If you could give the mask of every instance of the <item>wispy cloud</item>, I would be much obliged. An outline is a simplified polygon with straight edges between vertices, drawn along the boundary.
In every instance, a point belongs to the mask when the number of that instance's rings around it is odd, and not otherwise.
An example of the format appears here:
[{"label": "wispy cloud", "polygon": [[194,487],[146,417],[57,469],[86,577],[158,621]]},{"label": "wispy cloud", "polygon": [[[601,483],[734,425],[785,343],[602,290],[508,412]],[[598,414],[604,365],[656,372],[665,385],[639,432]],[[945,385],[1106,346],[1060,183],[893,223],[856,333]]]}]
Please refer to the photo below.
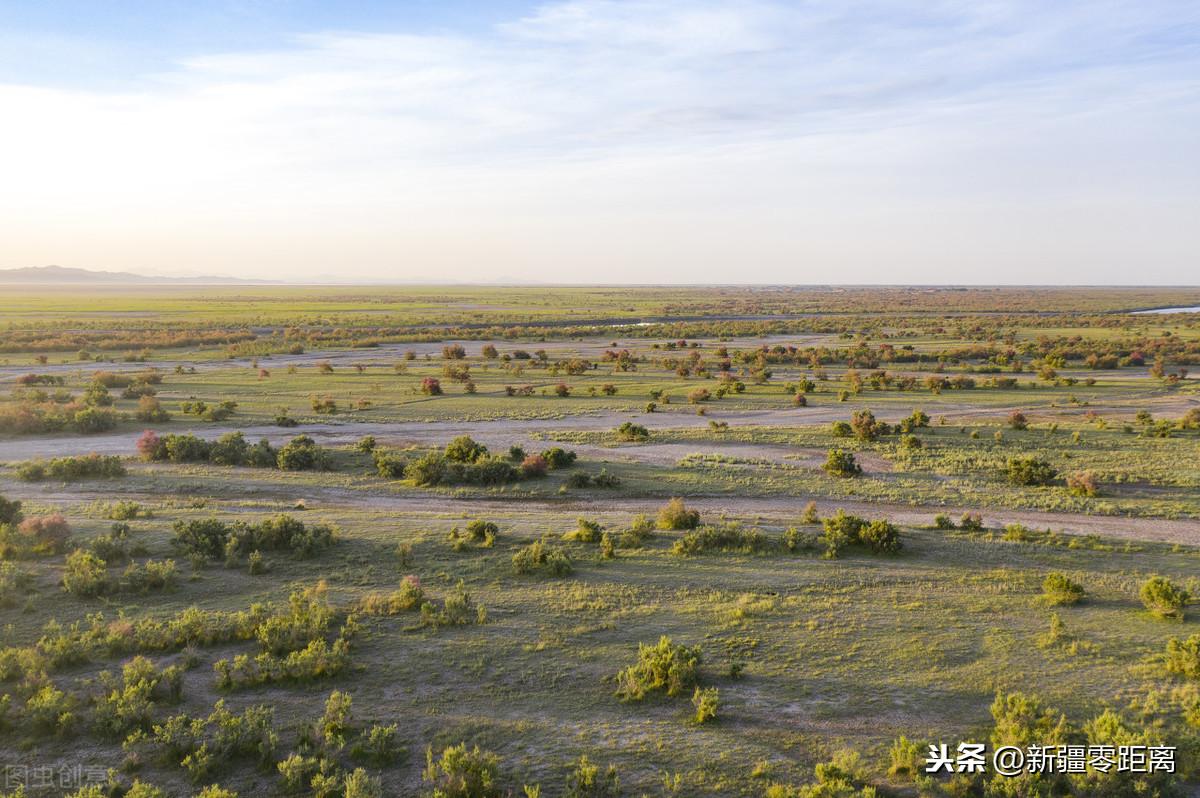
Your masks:
[{"label": "wispy cloud", "polygon": [[[664,278],[730,279],[715,270],[741,259],[744,279],[832,279],[854,264],[870,282],[887,261],[915,270],[906,279],[945,279],[956,264],[1007,265],[1019,274],[1045,274],[1049,260],[1071,269],[1116,269],[1136,251],[1157,259],[1162,280],[1176,273],[1198,234],[1179,225],[1196,208],[1200,159],[1189,142],[1200,121],[1200,7],[1186,2],[920,2],[815,0],[807,3],[578,0],[547,5],[480,34],[328,32],[299,36],[286,48],[191,57],[122,91],[70,90],[29,85],[0,85],[7,124],[0,126],[0,266],[52,260],[127,266],[180,262],[212,270],[242,255],[256,273],[328,271],[338,257],[350,258],[366,277],[386,269],[452,265],[471,278],[528,268],[539,279],[568,261],[626,280],[655,268]],[[1121,235],[1106,225],[1122,215],[1138,227]]]}]

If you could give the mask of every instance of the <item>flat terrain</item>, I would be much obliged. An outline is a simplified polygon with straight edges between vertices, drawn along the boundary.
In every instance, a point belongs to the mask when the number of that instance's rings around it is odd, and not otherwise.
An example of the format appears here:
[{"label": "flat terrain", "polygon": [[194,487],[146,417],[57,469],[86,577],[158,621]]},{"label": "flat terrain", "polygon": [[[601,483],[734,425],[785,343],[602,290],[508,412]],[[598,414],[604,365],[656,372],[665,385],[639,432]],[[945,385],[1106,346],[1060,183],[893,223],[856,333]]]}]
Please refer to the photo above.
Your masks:
[{"label": "flat terrain", "polygon": [[[253,288],[5,290],[0,307],[0,496],[22,503],[0,535],[0,765],[113,768],[116,784],[139,779],[181,796],[215,783],[245,795],[349,794],[357,767],[391,795],[433,794],[425,759],[461,742],[494,754],[498,794],[604,795],[571,787],[581,755],[619,775],[623,795],[763,796],[770,785],[810,785],[816,764],[857,751],[862,767],[848,783],[898,795],[954,794],[952,786],[912,779],[889,750],[899,737],[920,743],[989,739],[996,695],[1019,692],[1065,714],[1080,741],[1087,721],[1111,708],[1132,733],[1180,746],[1179,790],[1193,783],[1200,688],[1164,664],[1168,641],[1197,634],[1194,619],[1164,620],[1144,606],[1139,591],[1155,575],[1200,596],[1200,381],[1200,314],[1135,314],[1130,311],[1200,303],[1197,289]],[[662,637],[700,651],[698,670],[679,695],[624,696],[617,674]],[[269,706],[277,738],[267,751],[219,737],[220,721],[181,743],[168,718],[207,718],[220,700],[233,712]],[[839,512],[892,523],[900,546],[837,545],[826,522]],[[1083,587],[1083,600],[1056,605],[1042,593],[1051,572]],[[152,641],[138,623],[177,620],[193,607],[203,620]],[[352,698],[352,714],[328,736],[326,701],[335,690]],[[283,514],[333,539],[289,537],[264,522]],[[692,682],[718,693],[716,717],[698,723]],[[139,654],[172,675],[135,680],[121,668]],[[206,551],[196,536],[208,519],[226,525],[218,547]],[[676,523],[659,512],[676,496],[700,518]],[[571,565],[522,564],[536,542]],[[342,641],[349,647],[316,663],[299,655]],[[850,474],[828,468],[832,449],[854,458]],[[58,782],[29,794],[71,792]]]}]

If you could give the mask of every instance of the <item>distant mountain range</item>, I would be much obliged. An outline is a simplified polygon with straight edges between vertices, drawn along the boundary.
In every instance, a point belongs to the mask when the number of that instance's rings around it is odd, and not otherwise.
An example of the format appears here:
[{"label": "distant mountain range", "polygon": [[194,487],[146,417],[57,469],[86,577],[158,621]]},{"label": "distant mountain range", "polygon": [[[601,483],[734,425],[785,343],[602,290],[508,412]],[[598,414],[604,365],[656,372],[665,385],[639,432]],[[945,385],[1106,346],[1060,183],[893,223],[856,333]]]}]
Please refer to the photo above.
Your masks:
[{"label": "distant mountain range", "polygon": [[211,276],[176,277],[149,276],[126,272],[99,271],[50,265],[52,266],[28,267],[0,270],[0,284],[110,285],[215,284],[272,284],[278,281]]}]

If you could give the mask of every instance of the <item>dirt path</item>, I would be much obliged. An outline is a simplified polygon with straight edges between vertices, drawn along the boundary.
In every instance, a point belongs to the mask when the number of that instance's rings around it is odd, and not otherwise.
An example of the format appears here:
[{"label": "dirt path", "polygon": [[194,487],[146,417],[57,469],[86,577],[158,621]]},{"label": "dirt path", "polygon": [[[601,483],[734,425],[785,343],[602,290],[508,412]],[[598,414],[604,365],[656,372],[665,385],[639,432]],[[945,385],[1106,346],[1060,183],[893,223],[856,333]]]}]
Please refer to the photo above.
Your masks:
[{"label": "dirt path", "polygon": [[[937,514],[945,514],[956,520],[965,512],[978,513],[990,529],[1017,522],[1033,529],[1049,529],[1066,534],[1200,546],[1200,519],[1164,519],[1090,515],[1017,509],[987,509],[975,507],[920,506],[833,499],[800,495],[788,497],[701,496],[686,498],[688,506],[698,510],[707,521],[727,517],[778,525],[796,524],[809,501],[814,501],[821,516],[839,510],[874,518],[885,517],[900,525],[927,526]],[[362,510],[408,516],[446,517],[493,513],[520,516],[558,515],[570,520],[582,513],[624,524],[635,513],[655,514],[664,502],[663,498],[631,498],[615,496],[566,496],[562,498],[464,498],[429,492],[394,493],[390,491],[304,485],[268,484],[231,480],[220,498],[232,502],[254,501],[274,507],[289,507],[302,499],[308,509],[317,511]],[[0,491],[13,498],[65,506],[119,498],[153,503],[164,498],[164,493],[117,492],[103,482],[81,483],[66,489],[60,484],[31,484],[0,481]],[[243,505],[229,510],[253,511],[255,507]]]},{"label": "dirt path", "polygon": [[[495,450],[528,443],[535,435],[575,431],[610,431],[626,421],[633,421],[652,430],[707,429],[710,420],[724,421],[733,426],[760,426],[781,427],[829,423],[847,418],[852,409],[844,403],[811,407],[725,412],[713,405],[706,416],[697,416],[690,409],[655,413],[601,411],[550,419],[499,419],[464,421],[328,422],[281,428],[273,425],[239,426],[202,424],[166,427],[161,433],[193,434],[209,440],[239,428],[252,442],[265,437],[275,444],[304,433],[327,445],[345,445],[367,435],[375,436],[381,444],[392,446],[442,444],[459,435],[470,435]],[[140,430],[89,435],[67,434],[0,440],[0,462],[90,453],[133,455]],[[952,421],[1005,416],[1009,408],[983,408],[967,404],[940,405],[937,412]],[[907,409],[878,409],[879,419],[895,423],[908,414]],[[688,451],[706,450],[719,444],[696,442]]]}]

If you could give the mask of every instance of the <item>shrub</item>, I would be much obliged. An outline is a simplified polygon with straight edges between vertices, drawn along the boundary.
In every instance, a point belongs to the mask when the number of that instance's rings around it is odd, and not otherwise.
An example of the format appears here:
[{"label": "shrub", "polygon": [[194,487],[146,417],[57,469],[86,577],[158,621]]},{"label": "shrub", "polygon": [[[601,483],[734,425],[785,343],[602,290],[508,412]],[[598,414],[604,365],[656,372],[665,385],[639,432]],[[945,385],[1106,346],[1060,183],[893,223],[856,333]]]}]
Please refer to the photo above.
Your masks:
[{"label": "shrub", "polygon": [[1007,474],[1009,479],[1013,484],[1025,486],[1043,486],[1052,484],[1057,476],[1057,471],[1047,462],[1032,456],[1020,456],[1009,459],[1007,467]]},{"label": "shrub", "polygon": [[21,523],[23,516],[21,509],[21,502],[18,500],[12,500],[0,495],[0,524],[17,525]]},{"label": "shrub", "polygon": [[1085,592],[1082,586],[1061,573],[1053,572],[1046,576],[1043,582],[1043,598],[1052,605],[1074,605],[1083,599]]},{"label": "shrub", "polygon": [[1096,477],[1094,473],[1089,471],[1070,473],[1066,478],[1067,487],[1073,495],[1085,497],[1094,497],[1099,495],[1099,489]]},{"label": "shrub", "polygon": [[864,441],[872,441],[883,435],[889,434],[891,428],[885,423],[877,421],[873,413],[867,409],[854,411],[850,424],[855,436]]},{"label": "shrub", "polygon": [[628,421],[621,424],[616,431],[619,439],[623,441],[632,442],[647,441],[650,437],[650,433],[646,427]]},{"label": "shrub", "polygon": [[525,456],[521,463],[520,469],[523,477],[528,478],[536,478],[545,476],[549,466],[545,457],[539,454]]},{"label": "shrub", "polygon": [[328,466],[328,457],[324,450],[310,437],[306,435],[301,435],[294,438],[279,451],[277,457],[277,467],[282,470],[325,470]]},{"label": "shrub", "polygon": [[964,513],[961,518],[959,525],[961,529],[969,531],[980,531],[984,528],[981,514]]},{"label": "shrub", "polygon": [[374,724],[367,730],[361,733],[351,750],[351,756],[361,761],[365,761],[377,766],[382,766],[395,761],[401,751],[396,739],[398,728],[396,722],[386,726],[379,724]]},{"label": "shrub", "polygon": [[698,724],[702,724],[716,718],[718,709],[719,693],[717,687],[703,688],[696,686],[692,698],[692,703],[695,709],[694,721]]},{"label": "shrub", "polygon": [[635,663],[617,674],[617,695],[623,700],[640,701],[650,692],[662,692],[669,696],[674,696],[697,687],[698,669],[702,659],[700,647],[691,647],[681,644],[674,644],[670,637],[663,635],[656,645],[639,644],[638,658]]},{"label": "shrub", "polygon": [[425,377],[421,383],[420,389],[422,394],[429,396],[437,396],[442,395],[443,391],[441,387],[438,379],[431,377]]},{"label": "shrub", "polygon": [[106,518],[116,521],[125,521],[140,518],[148,518],[152,516],[150,510],[144,507],[139,502],[124,500],[119,500],[108,505],[105,510],[105,514]]},{"label": "shrub", "polygon": [[623,548],[639,548],[648,540],[653,537],[655,525],[651,520],[644,515],[639,514],[633,518],[629,527],[622,532],[618,540],[618,545]]},{"label": "shrub", "polygon": [[468,535],[472,541],[488,546],[492,545],[499,531],[499,527],[496,523],[483,519],[475,519],[467,524],[466,529]]},{"label": "shrub", "polygon": [[381,477],[387,479],[399,479],[404,477],[408,461],[403,454],[375,449],[372,455],[377,474]]},{"label": "shrub", "polygon": [[26,594],[33,582],[32,575],[19,569],[13,563],[0,561],[0,607],[13,607],[18,605],[20,599]]},{"label": "shrub", "polygon": [[832,434],[836,437],[849,437],[853,434],[853,430],[849,423],[842,421],[834,421],[831,427]]},{"label": "shrub", "polygon": [[441,453],[431,452],[404,466],[404,477],[419,486],[441,484],[446,473],[446,459]]},{"label": "shrub", "polygon": [[486,609],[481,605],[477,605],[466,588],[464,582],[460,580],[455,590],[446,597],[440,610],[436,610],[431,602],[425,601],[421,607],[422,620],[426,625],[438,627],[445,626],[459,626],[474,623],[484,623],[486,619]]},{"label": "shrub", "polygon": [[122,575],[119,586],[120,591],[134,593],[145,593],[155,590],[173,589],[177,573],[175,561],[171,560],[159,561],[149,560],[140,564],[131,563],[125,570]]},{"label": "shrub", "polygon": [[216,439],[208,448],[208,459],[215,464],[221,465],[240,466],[246,462],[249,447],[241,431],[233,431],[225,434]]},{"label": "shrub", "polygon": [[564,487],[575,489],[589,487],[592,483],[592,479],[590,475],[584,472],[574,472],[568,476],[564,483]]},{"label": "shrub", "polygon": [[198,462],[206,462],[209,456],[210,443],[193,435],[178,435],[172,434],[162,438],[159,445],[154,450],[155,455],[154,459],[167,459],[175,463]]},{"label": "shrub", "polygon": [[816,544],[816,536],[801,530],[793,526],[785,530],[783,534],[782,541],[784,546],[788,551],[793,553],[814,548]]},{"label": "shrub", "polygon": [[27,482],[38,482],[47,479],[47,472],[45,464],[40,461],[27,461],[18,465],[16,469],[16,475],[18,479]]},{"label": "shrub", "polygon": [[834,515],[826,518],[822,522],[824,530],[822,540],[826,547],[826,556],[832,558],[837,557],[842,549],[859,542],[860,531],[867,525],[865,519],[845,513],[841,508]]},{"label": "shrub", "polygon": [[1155,576],[1144,582],[1140,589],[1140,596],[1143,603],[1148,610],[1157,617],[1183,620],[1185,612],[1185,607],[1190,598],[1189,593],[1163,576]]},{"label": "shrub", "polygon": [[139,398],[138,407],[135,416],[137,420],[150,423],[161,423],[170,420],[170,413],[163,408],[160,402],[155,396],[144,395]]},{"label": "shrub", "polygon": [[656,523],[657,527],[664,530],[688,530],[696,528],[700,522],[699,512],[687,509],[681,497],[675,497],[659,510]]},{"label": "shrub", "polygon": [[595,543],[599,541],[603,530],[602,526],[599,522],[591,521],[581,517],[577,519],[577,527],[563,535],[564,539],[587,543]]},{"label": "shrub", "polygon": [[546,544],[541,541],[536,541],[518,550],[512,557],[512,562],[515,572],[519,574],[527,574],[543,571],[552,576],[559,577],[570,575],[573,571],[573,565],[569,555],[562,547]]},{"label": "shrub", "polygon": [[672,553],[679,555],[693,555],[716,551],[740,553],[756,553],[770,548],[770,541],[757,529],[746,529],[737,523],[727,523],[716,526],[704,526],[687,532],[673,544]]},{"label": "shrub", "polygon": [[448,461],[463,463],[474,463],[486,456],[488,452],[487,447],[478,443],[468,436],[463,435],[456,438],[446,445],[444,455]]},{"label": "shrub", "polygon": [[957,528],[953,520],[948,516],[944,514],[938,514],[934,519],[934,528],[941,530],[953,530]]},{"label": "shrub", "polygon": [[611,765],[601,774],[599,766],[591,762],[586,753],[575,763],[567,780],[564,798],[619,798],[622,794],[618,775],[615,767]]},{"label": "shrub", "polygon": [[902,735],[894,741],[889,750],[890,763],[887,774],[894,777],[900,777],[906,780],[915,780],[923,771],[924,758],[921,746]]},{"label": "shrub", "polygon": [[827,459],[822,468],[829,474],[839,477],[853,477],[862,474],[862,468],[857,463],[853,453],[843,449],[835,449],[828,450]]},{"label": "shrub", "polygon": [[31,547],[37,551],[53,553],[62,550],[71,534],[70,526],[63,515],[59,513],[55,513],[47,515],[29,517],[18,525],[18,535]]},{"label": "shrub", "polygon": [[569,467],[576,461],[577,456],[574,451],[565,450],[560,447],[553,447],[541,452],[541,456],[545,461],[549,470],[557,470]]},{"label": "shrub", "polygon": [[1165,658],[1165,667],[1168,672],[1179,675],[1192,680],[1200,680],[1200,634],[1194,634],[1182,641],[1176,638],[1172,638],[1168,641]]},{"label": "shrub", "polygon": [[48,462],[32,461],[25,463],[18,467],[18,477],[26,481],[39,481],[46,478],[60,479],[66,482],[94,478],[116,478],[126,475],[126,470],[119,457],[113,456],[104,456],[93,453],[85,456],[75,456],[52,459]]},{"label": "shrub", "polygon": [[477,746],[469,750],[464,742],[456,746],[447,746],[436,760],[431,746],[426,752],[426,767],[422,773],[423,782],[429,788],[427,793],[430,798],[500,798],[505,793],[499,782],[499,758],[491,752],[482,750]]},{"label": "shrub", "polygon": [[883,519],[878,519],[870,522],[859,530],[859,538],[861,543],[869,547],[874,553],[893,553],[902,548],[898,530],[893,524]]},{"label": "shrub", "polygon": [[76,412],[72,420],[72,425],[75,430],[83,434],[94,434],[109,431],[117,427],[118,417],[113,410],[94,407],[87,407]]},{"label": "shrub", "polygon": [[419,579],[413,575],[408,575],[401,580],[399,589],[389,594],[371,593],[364,597],[359,604],[359,609],[369,615],[391,615],[419,608],[424,599],[424,593]]},{"label": "shrub", "polygon": [[565,383],[560,382],[554,386],[554,391],[555,395],[561,398],[565,398],[569,396],[571,392],[571,387]]},{"label": "shrub", "polygon": [[106,562],[88,551],[78,549],[67,556],[62,579],[62,586],[67,592],[80,597],[93,597],[108,592],[111,588]]},{"label": "shrub", "polygon": [[173,542],[190,554],[210,559],[216,559],[226,556],[248,556],[252,551],[289,549],[298,557],[307,557],[332,545],[334,538],[334,529],[325,525],[307,525],[285,513],[256,523],[240,521],[228,524],[216,519],[177,520],[174,525],[175,537]]}]

